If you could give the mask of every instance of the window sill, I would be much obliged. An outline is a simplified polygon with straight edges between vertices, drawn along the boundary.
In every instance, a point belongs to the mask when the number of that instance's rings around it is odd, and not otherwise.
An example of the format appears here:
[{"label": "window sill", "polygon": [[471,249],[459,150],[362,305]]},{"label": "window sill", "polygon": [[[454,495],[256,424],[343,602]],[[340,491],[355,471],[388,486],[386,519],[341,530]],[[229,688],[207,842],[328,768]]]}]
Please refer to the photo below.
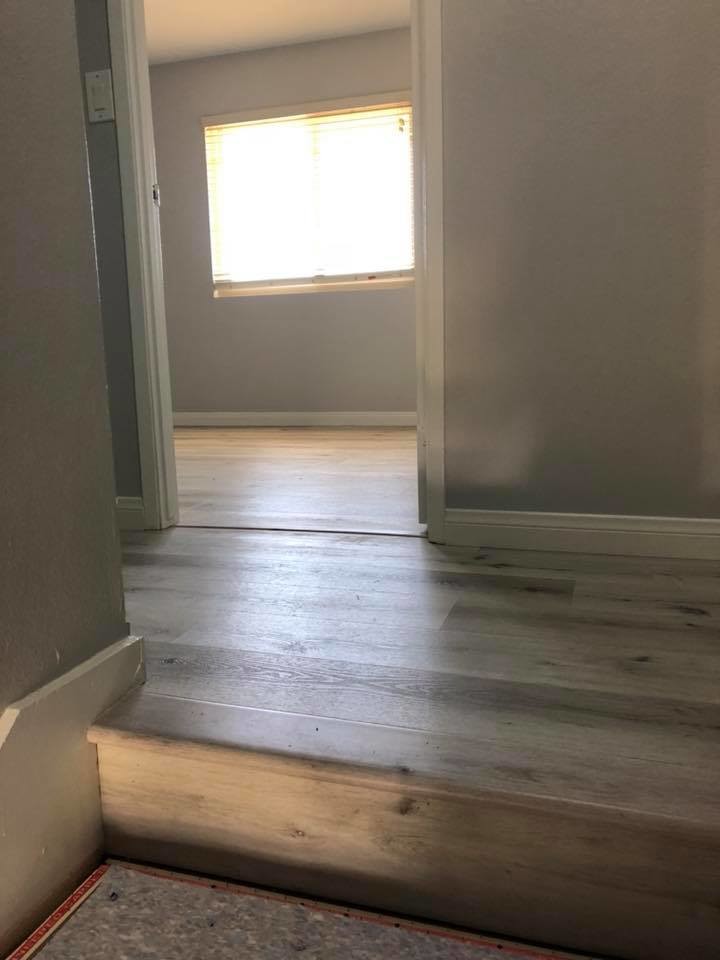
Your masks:
[{"label": "window sill", "polygon": [[218,299],[226,299],[240,297],[313,293],[332,292],[350,292],[364,290],[385,290],[402,288],[410,286],[415,282],[412,275],[398,277],[386,277],[370,280],[344,280],[303,283],[246,285],[246,284],[216,286],[213,290],[213,298]]}]

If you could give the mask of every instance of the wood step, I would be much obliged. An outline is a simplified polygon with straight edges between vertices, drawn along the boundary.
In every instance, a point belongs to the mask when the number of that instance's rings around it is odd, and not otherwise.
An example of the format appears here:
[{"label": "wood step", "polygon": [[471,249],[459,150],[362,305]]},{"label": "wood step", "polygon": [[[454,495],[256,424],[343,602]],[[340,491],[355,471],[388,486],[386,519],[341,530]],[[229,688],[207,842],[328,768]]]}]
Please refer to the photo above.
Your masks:
[{"label": "wood step", "polygon": [[[316,705],[305,693],[278,710],[189,699],[176,695],[194,660],[176,644],[170,675],[162,692],[138,690],[112,708],[89,732],[98,752],[108,853],[582,950],[638,960],[716,960],[720,938],[720,810],[717,781],[707,771],[718,770],[718,705],[677,703],[657,698],[604,697],[588,692],[479,679],[459,697],[451,723],[431,726],[406,707],[391,712],[392,700],[377,700],[379,723],[354,720],[348,673],[345,717],[302,713],[303,704]],[[205,689],[229,675],[223,696],[235,681],[246,699],[252,692],[252,653],[216,649],[218,659]],[[380,677],[353,663],[362,683],[379,689]],[[306,691],[318,661],[301,665],[307,670]],[[450,718],[450,697],[435,691]],[[291,692],[292,677],[282,681]]]}]

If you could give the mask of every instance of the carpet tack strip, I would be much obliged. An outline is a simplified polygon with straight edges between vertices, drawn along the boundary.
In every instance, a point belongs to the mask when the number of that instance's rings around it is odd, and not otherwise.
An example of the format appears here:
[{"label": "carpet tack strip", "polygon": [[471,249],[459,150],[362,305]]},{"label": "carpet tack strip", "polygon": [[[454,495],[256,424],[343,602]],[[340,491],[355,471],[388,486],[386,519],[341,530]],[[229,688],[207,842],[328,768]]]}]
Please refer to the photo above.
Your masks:
[{"label": "carpet tack strip", "polygon": [[87,877],[17,948],[8,956],[6,960],[28,960],[38,952],[42,946],[72,915],[95,890],[110,867],[106,864],[100,866]]}]

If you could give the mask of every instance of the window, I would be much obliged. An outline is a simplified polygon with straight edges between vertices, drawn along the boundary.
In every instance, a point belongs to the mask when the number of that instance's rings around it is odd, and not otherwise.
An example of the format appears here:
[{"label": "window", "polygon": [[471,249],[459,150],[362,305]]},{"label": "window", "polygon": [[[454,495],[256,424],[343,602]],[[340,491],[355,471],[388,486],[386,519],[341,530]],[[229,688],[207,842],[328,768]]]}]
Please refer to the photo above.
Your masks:
[{"label": "window", "polygon": [[205,120],[205,134],[214,296],[232,295],[261,287],[316,289],[323,284],[393,281],[411,275],[413,267],[412,129],[409,103],[393,103],[262,119]]}]

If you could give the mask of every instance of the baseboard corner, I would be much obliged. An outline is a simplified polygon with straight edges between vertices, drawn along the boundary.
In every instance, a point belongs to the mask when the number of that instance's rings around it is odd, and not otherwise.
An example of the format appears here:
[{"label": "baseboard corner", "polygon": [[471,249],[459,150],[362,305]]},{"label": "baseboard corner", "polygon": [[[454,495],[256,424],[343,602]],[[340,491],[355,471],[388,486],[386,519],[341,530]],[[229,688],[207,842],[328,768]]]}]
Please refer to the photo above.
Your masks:
[{"label": "baseboard corner", "polygon": [[96,750],[87,740],[87,731],[96,718],[135,685],[144,680],[143,641],[138,637],[123,637],[57,678],[9,705],[0,717],[0,780],[3,784],[3,829],[0,840],[0,955],[4,955],[26,936],[56,903],[60,902],[103,851],[103,841]]}]

